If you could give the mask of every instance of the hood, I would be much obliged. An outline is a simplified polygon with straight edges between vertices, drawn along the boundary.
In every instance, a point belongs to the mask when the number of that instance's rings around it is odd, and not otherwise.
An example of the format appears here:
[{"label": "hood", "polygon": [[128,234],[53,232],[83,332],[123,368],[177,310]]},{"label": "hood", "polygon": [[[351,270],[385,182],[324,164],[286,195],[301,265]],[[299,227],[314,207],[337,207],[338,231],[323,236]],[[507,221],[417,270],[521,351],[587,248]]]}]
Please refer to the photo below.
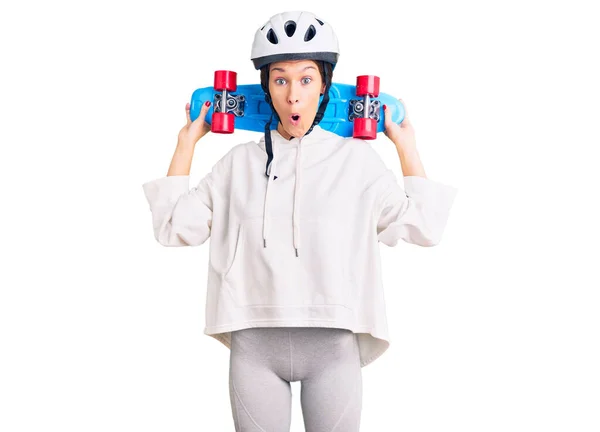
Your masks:
[{"label": "hood", "polygon": [[293,244],[296,257],[299,257],[300,241],[299,199],[298,198],[302,183],[302,148],[309,146],[322,144],[326,141],[333,138],[337,140],[341,139],[341,137],[331,132],[323,130],[320,126],[316,125],[309,134],[299,138],[286,139],[276,130],[271,130],[271,139],[272,159],[269,163],[269,157],[264,134],[261,138],[258,144],[268,155],[267,165],[268,178],[266,188],[263,218],[263,243],[265,248],[268,247],[269,223],[269,191],[273,181],[277,178],[277,163],[280,150],[288,148],[297,148],[295,168],[295,182],[293,202]]}]

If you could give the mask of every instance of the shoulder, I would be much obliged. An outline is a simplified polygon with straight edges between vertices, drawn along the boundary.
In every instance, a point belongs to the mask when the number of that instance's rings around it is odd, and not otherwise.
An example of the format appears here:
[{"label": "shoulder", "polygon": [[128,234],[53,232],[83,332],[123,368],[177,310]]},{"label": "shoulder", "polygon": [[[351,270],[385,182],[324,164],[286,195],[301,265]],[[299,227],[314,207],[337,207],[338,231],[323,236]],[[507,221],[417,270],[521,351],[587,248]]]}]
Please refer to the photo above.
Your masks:
[{"label": "shoulder", "polygon": [[347,138],[346,145],[351,149],[352,159],[355,160],[360,168],[362,187],[364,191],[370,190],[374,194],[378,195],[391,184],[398,181],[393,171],[388,167],[377,148],[379,146],[386,145],[385,141],[381,139],[371,140],[367,140],[352,138]]},{"label": "shoulder", "polygon": [[344,164],[350,165],[355,169],[359,169],[365,182],[369,182],[381,176],[389,170],[383,159],[375,147],[384,145],[384,139],[367,140],[351,137],[343,137],[332,132],[321,129],[319,132],[321,141],[332,144],[337,154],[344,158]]},{"label": "shoulder", "polygon": [[257,141],[249,141],[234,145],[228,150],[219,161],[219,163],[233,163],[237,158],[244,157],[257,146]]},{"label": "shoulder", "polygon": [[376,147],[383,144],[380,139],[372,140],[364,140],[350,137],[345,139],[344,145],[348,147],[354,157],[359,158],[366,171],[380,174],[388,169]]},{"label": "shoulder", "polygon": [[246,159],[248,153],[252,146],[256,146],[256,142],[251,141],[246,143],[237,144],[232,147],[222,156],[215,162],[212,168],[213,175],[222,176],[226,176],[231,172],[238,161]]}]

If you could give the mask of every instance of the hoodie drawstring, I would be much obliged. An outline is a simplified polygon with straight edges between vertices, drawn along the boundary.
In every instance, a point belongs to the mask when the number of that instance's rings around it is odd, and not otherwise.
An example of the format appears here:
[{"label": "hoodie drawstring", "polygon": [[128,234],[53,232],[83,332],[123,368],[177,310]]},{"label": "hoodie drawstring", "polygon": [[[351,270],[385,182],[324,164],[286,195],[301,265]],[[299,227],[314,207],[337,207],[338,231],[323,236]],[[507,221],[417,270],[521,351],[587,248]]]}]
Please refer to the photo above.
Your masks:
[{"label": "hoodie drawstring", "polygon": [[[299,206],[299,194],[301,183],[301,137],[298,142],[296,158],[295,177],[293,216],[293,244],[296,257],[299,257],[300,237]],[[269,220],[268,216],[269,212],[269,196],[270,188],[274,179],[274,174],[276,170],[277,155],[274,153],[272,160],[269,166],[269,172],[265,196],[263,216],[263,246],[267,248],[267,239],[269,231]],[[273,146],[271,150],[275,153]]]},{"label": "hoodie drawstring", "polygon": [[269,226],[268,223],[269,222],[268,218],[269,210],[268,206],[269,202],[269,198],[270,186],[273,181],[273,176],[274,175],[270,174],[275,172],[274,166],[275,168],[276,160],[274,156],[269,166],[269,175],[267,179],[267,185],[266,189],[264,206],[263,215],[263,242],[265,249],[267,246],[266,242],[267,240]]},{"label": "hoodie drawstring", "polygon": [[299,234],[300,230],[298,214],[299,203],[298,199],[300,186],[301,177],[301,137],[298,142],[296,160],[295,183],[294,195],[293,218],[293,239],[296,256],[298,258],[298,250],[300,246],[300,238]]}]

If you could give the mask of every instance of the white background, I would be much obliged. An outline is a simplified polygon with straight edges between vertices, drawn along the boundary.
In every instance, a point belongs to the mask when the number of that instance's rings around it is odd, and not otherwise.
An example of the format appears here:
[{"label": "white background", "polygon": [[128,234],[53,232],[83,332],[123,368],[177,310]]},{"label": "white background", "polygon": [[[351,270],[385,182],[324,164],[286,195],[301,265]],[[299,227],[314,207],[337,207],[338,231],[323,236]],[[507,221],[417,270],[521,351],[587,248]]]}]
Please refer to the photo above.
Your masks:
[{"label": "white background", "polygon": [[[2,256],[0,278],[0,431],[234,431],[228,389],[229,349],[203,333],[208,242],[197,248],[164,248],[155,241],[142,183],[166,175],[192,90],[212,84],[214,69],[237,70],[239,83],[259,83],[249,57],[254,33],[273,14],[298,8],[315,12],[335,28],[342,53],[333,81],[353,84],[357,74],[379,74],[382,91],[403,98],[416,131],[417,143],[428,178],[458,187],[459,191],[441,244],[431,249],[400,242],[395,248],[381,247],[391,339],[391,349],[364,370],[362,431],[443,432],[600,431],[600,362],[598,185],[599,106],[598,19],[590,1],[423,1],[365,2],[343,9],[323,1],[204,2],[206,1],[76,1],[4,3],[0,10],[0,144]],[[198,144],[192,166],[192,183],[198,182],[231,146],[261,136],[257,133],[238,131],[231,136],[210,134]],[[399,159],[391,142],[383,134],[373,144],[402,181]],[[293,384],[292,432],[303,431],[298,382]]]}]

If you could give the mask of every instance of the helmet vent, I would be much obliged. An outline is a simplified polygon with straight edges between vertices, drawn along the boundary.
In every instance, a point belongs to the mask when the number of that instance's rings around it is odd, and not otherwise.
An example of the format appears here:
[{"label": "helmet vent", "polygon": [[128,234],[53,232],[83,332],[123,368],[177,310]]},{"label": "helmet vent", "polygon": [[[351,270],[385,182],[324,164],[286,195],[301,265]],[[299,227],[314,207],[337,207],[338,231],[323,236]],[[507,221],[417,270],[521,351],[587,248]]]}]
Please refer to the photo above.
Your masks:
[{"label": "helmet vent", "polygon": [[287,21],[284,26],[287,36],[290,37],[295,33],[296,27],[296,23],[293,21]]},{"label": "helmet vent", "polygon": [[316,19],[315,17],[316,21],[318,21],[321,26],[325,25],[323,24],[325,23],[317,18]]},{"label": "helmet vent", "polygon": [[267,39],[273,44],[277,44],[278,42],[277,36],[273,30],[274,29],[270,29],[267,34]]},{"label": "helmet vent", "polygon": [[316,33],[315,27],[312,25],[310,25],[306,32],[303,40],[307,42],[313,39]]}]

